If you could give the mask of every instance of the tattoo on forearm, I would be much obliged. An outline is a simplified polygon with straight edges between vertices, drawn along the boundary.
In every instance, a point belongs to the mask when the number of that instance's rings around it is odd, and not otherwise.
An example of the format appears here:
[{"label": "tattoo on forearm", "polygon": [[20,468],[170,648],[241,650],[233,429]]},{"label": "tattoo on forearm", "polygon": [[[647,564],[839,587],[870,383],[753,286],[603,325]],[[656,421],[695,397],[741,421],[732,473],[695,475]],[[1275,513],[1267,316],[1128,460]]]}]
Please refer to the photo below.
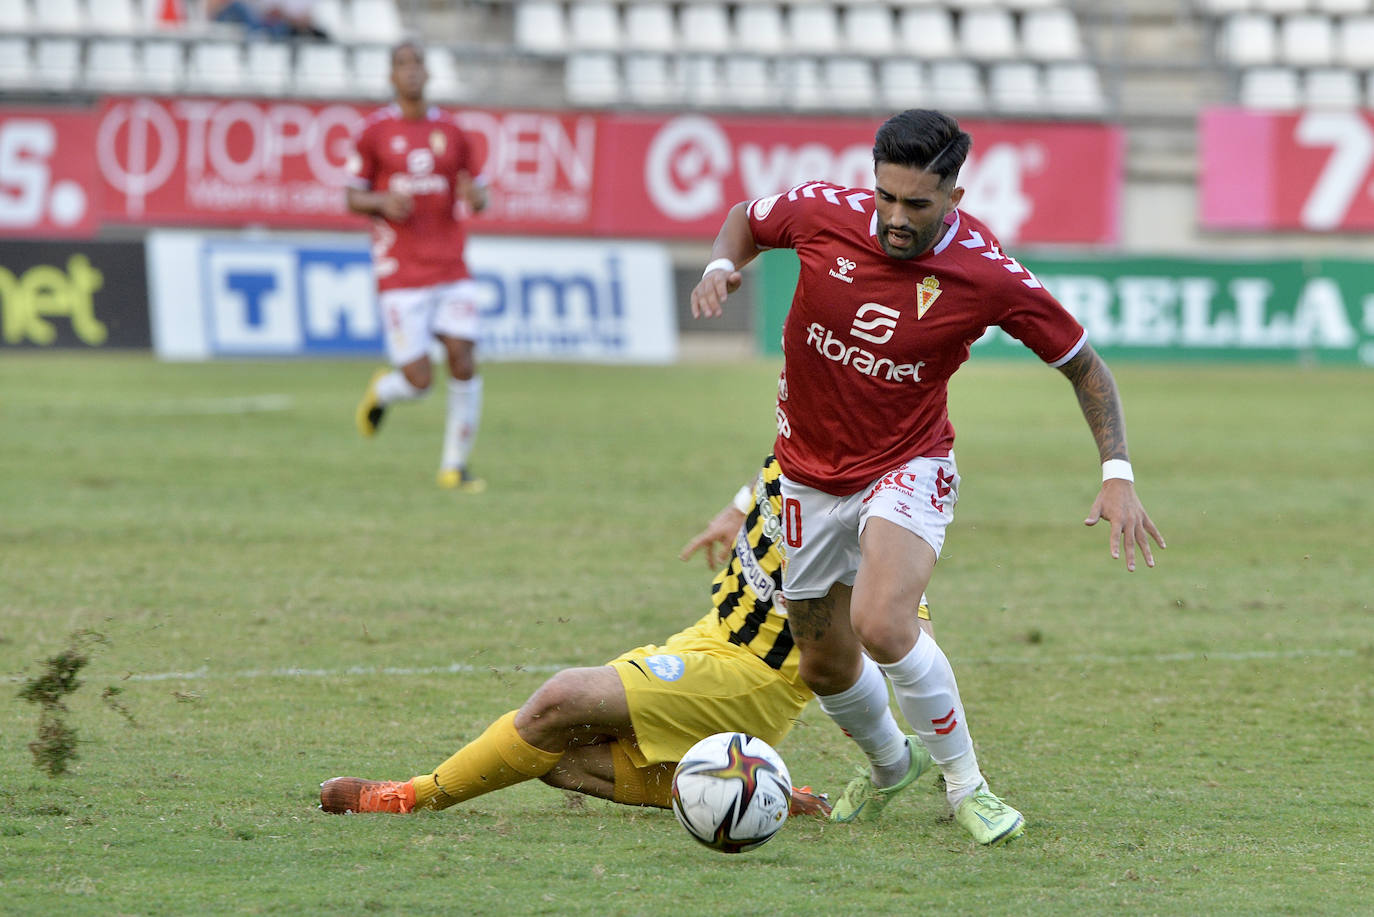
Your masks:
[{"label": "tattoo on forearm", "polygon": [[829,628],[835,601],[828,595],[813,599],[797,600],[790,600],[787,605],[790,630],[799,638],[805,640],[819,640],[825,635]]},{"label": "tattoo on forearm", "polygon": [[1123,410],[1113,376],[1107,366],[1094,351],[1085,347],[1084,351],[1060,368],[1072,383],[1082,411],[1098,446],[1101,460],[1128,458]]}]

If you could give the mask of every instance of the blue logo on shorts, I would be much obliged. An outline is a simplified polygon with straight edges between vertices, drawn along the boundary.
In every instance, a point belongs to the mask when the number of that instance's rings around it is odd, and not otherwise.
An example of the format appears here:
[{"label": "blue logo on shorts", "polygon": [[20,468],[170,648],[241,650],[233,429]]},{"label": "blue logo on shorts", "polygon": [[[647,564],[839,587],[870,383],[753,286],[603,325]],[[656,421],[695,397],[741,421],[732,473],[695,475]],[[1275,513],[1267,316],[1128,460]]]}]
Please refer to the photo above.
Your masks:
[{"label": "blue logo on shorts", "polygon": [[664,681],[672,682],[681,678],[685,669],[685,665],[681,657],[674,655],[665,655],[661,654],[647,657],[644,661],[652,673]]}]

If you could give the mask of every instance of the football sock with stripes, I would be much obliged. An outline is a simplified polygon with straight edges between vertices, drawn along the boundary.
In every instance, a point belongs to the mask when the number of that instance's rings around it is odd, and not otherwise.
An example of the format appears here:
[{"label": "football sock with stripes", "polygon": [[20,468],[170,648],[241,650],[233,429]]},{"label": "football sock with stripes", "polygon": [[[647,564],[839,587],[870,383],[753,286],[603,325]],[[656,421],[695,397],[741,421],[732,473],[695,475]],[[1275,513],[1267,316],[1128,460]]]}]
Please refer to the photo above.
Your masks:
[{"label": "football sock with stripes", "polygon": [[492,723],[483,734],[442,763],[433,773],[412,778],[418,808],[442,809],[489,792],[542,776],[552,769],[563,755],[563,751],[549,752],[531,745],[520,736],[514,725],[516,711],[511,711]]},{"label": "football sock with stripes", "polygon": [[899,708],[941,769],[946,782],[947,798],[956,803],[980,784],[982,780],[953,670],[946,656],[929,634],[922,633],[909,653],[900,660],[880,667],[892,683]]},{"label": "football sock with stripes", "polygon": [[466,380],[452,379],[448,381],[448,396],[443,444],[440,467],[444,469],[457,469],[465,466],[476,437],[481,414],[483,386],[482,377],[478,375]]},{"label": "football sock with stripes", "polygon": [[873,771],[875,786],[887,786],[897,783],[906,772],[909,755],[906,749],[906,739],[891,712],[887,683],[875,662],[865,655],[859,679],[848,690],[832,695],[817,695],[817,700],[822,709],[860,748],[868,758]]}]

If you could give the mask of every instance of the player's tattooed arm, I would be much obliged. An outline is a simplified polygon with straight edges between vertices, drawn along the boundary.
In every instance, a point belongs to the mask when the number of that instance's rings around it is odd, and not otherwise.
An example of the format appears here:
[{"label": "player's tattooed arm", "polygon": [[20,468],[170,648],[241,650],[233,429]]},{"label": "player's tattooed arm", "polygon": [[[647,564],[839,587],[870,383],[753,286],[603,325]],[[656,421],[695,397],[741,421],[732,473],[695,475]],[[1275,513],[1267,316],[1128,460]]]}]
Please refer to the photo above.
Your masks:
[{"label": "player's tattooed arm", "polygon": [[1083,413],[1098,446],[1101,460],[1118,459],[1129,460],[1123,411],[1118,391],[1111,371],[1089,344],[1085,344],[1079,353],[1059,368],[1071,382]]}]

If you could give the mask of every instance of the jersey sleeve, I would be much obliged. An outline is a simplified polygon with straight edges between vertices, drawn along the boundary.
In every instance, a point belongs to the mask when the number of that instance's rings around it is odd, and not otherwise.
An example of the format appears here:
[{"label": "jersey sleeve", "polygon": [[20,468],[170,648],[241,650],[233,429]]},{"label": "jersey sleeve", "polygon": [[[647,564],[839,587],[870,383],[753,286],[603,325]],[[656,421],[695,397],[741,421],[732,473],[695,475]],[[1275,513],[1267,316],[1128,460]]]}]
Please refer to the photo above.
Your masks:
[{"label": "jersey sleeve", "polygon": [[792,188],[788,191],[751,201],[748,208],[748,219],[755,244],[764,249],[781,248],[795,248],[809,233],[807,228],[811,223],[807,216],[814,197],[803,193],[805,189],[811,188],[813,193],[818,184],[814,182]]},{"label": "jersey sleeve", "polygon": [[995,323],[1013,337],[1022,342],[1046,363],[1058,367],[1076,355],[1086,341],[1086,330],[1041,283],[1035,275],[1015,258],[1003,252],[994,239],[990,248],[998,257],[990,260],[997,266],[998,297],[1004,306]]}]

